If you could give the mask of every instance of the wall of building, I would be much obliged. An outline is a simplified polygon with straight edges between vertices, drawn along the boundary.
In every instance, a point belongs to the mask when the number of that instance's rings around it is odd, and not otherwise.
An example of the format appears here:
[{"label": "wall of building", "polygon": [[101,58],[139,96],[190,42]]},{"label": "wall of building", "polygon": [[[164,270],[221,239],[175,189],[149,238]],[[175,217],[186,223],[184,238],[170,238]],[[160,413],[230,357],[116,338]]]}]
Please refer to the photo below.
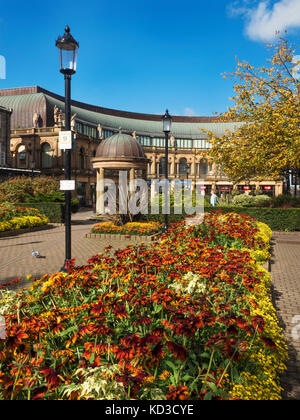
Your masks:
[{"label": "wall of building", "polygon": [[[60,151],[58,145],[59,131],[63,129],[64,119],[64,98],[39,87],[0,90],[0,106],[13,108],[10,152],[11,166],[15,168],[41,170],[44,175],[52,175],[59,179],[64,179],[64,153]],[[124,133],[129,134],[136,138],[143,147],[146,155],[150,161],[148,165],[148,180],[163,176],[163,169],[165,152],[161,118],[159,115],[148,115],[108,109],[72,101],[73,128],[77,135],[76,148],[72,153],[72,178],[76,180],[78,187],[76,193],[80,198],[83,204],[91,204],[91,194],[96,182],[96,175],[92,168],[91,160],[95,155],[96,150],[101,141],[115,133],[121,128]],[[282,190],[282,183],[273,181],[255,182],[241,182],[238,186],[233,186],[223,173],[221,168],[211,161],[208,155],[210,145],[207,140],[207,136],[201,129],[212,131],[221,136],[226,129],[233,130],[238,123],[233,122],[223,123],[212,117],[183,117],[177,116],[173,118],[172,131],[169,142],[169,172],[171,180],[177,178],[181,180],[188,179],[193,186],[198,180],[202,179],[207,193],[214,189],[220,193],[225,193],[234,188],[242,192],[257,189],[269,193],[280,194]]]},{"label": "wall of building", "polygon": [[[43,175],[53,176],[59,179],[64,179],[64,175],[65,159],[64,152],[59,149],[59,127],[50,127],[46,128],[19,129],[11,131],[10,153],[11,157],[11,166],[14,168],[25,169],[40,170]],[[90,138],[77,134],[74,150],[72,151],[71,156],[72,179],[75,179],[78,189],[73,196],[79,195],[82,205],[92,205],[92,197],[91,190],[94,186],[96,182],[96,175],[92,168],[91,160],[95,155],[99,142],[98,140]]]},{"label": "wall of building", "polygon": [[10,156],[9,150],[10,134],[10,123],[11,111],[0,107],[0,167],[4,167],[9,165],[10,161],[9,162]]}]

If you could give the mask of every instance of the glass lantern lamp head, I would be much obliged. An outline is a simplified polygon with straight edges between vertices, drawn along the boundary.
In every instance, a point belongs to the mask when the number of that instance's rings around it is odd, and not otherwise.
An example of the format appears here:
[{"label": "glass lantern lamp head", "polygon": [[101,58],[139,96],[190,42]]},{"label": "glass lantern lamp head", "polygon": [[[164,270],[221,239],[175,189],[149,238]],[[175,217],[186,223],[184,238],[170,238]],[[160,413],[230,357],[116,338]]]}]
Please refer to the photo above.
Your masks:
[{"label": "glass lantern lamp head", "polygon": [[172,119],[172,118],[169,113],[167,109],[165,113],[166,114],[162,117],[163,125],[163,130],[165,133],[169,133],[171,131]]},{"label": "glass lantern lamp head", "polygon": [[77,56],[78,52],[79,44],[73,37],[70,32],[68,24],[65,29],[65,32],[63,36],[59,36],[56,42],[56,45],[58,49],[59,56],[60,72],[68,75],[72,75],[76,73],[77,63]]}]

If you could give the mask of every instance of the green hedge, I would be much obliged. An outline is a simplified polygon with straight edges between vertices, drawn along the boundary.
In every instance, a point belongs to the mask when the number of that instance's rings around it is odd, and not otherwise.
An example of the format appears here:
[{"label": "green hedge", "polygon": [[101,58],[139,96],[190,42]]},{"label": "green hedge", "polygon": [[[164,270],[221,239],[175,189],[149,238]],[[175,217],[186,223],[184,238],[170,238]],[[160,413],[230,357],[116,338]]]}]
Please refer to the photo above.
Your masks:
[{"label": "green hedge", "polygon": [[216,207],[209,207],[205,208],[206,212],[221,210],[226,213],[229,212],[233,212],[250,215],[259,221],[267,224],[274,231],[300,231],[300,208],[268,208],[246,207],[222,207],[218,206]]},{"label": "green hedge", "polygon": [[[253,207],[223,206],[225,207],[218,206],[214,207],[205,207],[205,213],[220,210],[225,213],[232,212],[250,215],[259,221],[267,224],[274,231],[300,231],[300,208],[269,208]],[[152,221],[164,222],[164,215],[152,215],[148,214],[145,218]],[[170,214],[169,219],[170,223],[179,221],[183,219],[186,215],[174,215]]]},{"label": "green hedge", "polygon": [[50,203],[46,202],[48,203],[17,203],[14,205],[21,207],[26,207],[35,208],[39,210],[40,212],[48,217],[51,223],[63,223],[64,219],[64,205],[61,203]]}]

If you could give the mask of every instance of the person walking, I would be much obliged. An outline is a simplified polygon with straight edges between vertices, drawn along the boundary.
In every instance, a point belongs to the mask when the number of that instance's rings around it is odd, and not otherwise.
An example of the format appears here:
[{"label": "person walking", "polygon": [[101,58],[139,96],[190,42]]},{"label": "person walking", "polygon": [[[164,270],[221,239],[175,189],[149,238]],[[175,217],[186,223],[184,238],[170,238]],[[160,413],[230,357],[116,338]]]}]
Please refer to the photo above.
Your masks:
[{"label": "person walking", "polygon": [[212,207],[215,207],[218,203],[218,198],[215,192],[213,191],[212,190],[210,203]]}]

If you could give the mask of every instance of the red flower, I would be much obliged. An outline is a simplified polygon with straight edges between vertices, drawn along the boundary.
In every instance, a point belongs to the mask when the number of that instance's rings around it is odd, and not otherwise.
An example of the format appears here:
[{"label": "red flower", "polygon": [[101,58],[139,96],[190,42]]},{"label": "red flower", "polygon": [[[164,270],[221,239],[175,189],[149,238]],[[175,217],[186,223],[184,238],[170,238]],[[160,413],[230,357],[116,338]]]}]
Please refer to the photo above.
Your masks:
[{"label": "red flower", "polygon": [[259,315],[258,315],[252,318],[252,324],[255,329],[257,329],[258,332],[262,333],[264,329],[265,323],[264,319]]},{"label": "red flower", "polygon": [[40,372],[45,376],[47,384],[47,387],[51,389],[56,387],[59,385],[60,381],[59,377],[58,376],[58,372],[55,370],[51,368],[45,368],[40,370]]},{"label": "red flower", "polygon": [[163,348],[163,346],[161,342],[159,342],[153,349],[151,353],[152,353],[152,357],[155,359],[159,359],[163,357],[164,353]]},{"label": "red flower", "polygon": [[178,359],[183,361],[186,360],[188,354],[188,350],[184,347],[171,341],[168,341],[167,344],[168,350],[173,353],[174,357]]},{"label": "red flower", "polygon": [[175,387],[171,385],[169,387],[170,391],[167,395],[166,393],[166,399],[169,400],[188,400],[189,398],[188,386],[179,386]]},{"label": "red flower", "polygon": [[152,319],[148,317],[142,317],[140,318],[133,323],[133,325],[137,326],[140,325],[150,325],[152,323]]},{"label": "red flower", "polygon": [[248,323],[247,320],[243,319],[242,317],[238,317],[236,320],[236,324],[239,328],[244,329],[247,327],[248,327]]},{"label": "red flower", "polygon": [[261,339],[267,347],[268,347],[273,350],[276,348],[276,344],[270,339],[264,336],[262,336]]},{"label": "red flower", "polygon": [[125,305],[118,305],[118,306],[114,308],[114,312],[117,317],[121,319],[124,318],[128,317],[128,313],[126,312]]},{"label": "red flower", "polygon": [[100,301],[96,304],[94,304],[92,305],[93,309],[91,310],[91,314],[98,316],[99,315],[108,311],[108,308],[99,300]]}]

